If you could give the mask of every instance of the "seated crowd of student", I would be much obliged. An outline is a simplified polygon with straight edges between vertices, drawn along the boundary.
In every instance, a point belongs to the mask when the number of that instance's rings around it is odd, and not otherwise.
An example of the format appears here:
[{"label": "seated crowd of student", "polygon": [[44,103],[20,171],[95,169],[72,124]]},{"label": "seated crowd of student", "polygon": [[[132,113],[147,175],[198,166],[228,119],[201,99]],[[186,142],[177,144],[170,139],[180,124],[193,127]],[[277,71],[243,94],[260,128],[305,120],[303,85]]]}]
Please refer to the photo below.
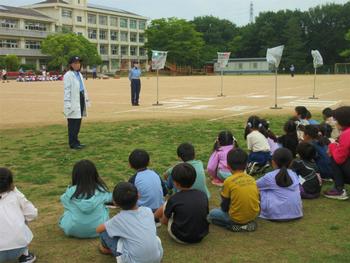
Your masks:
[{"label": "seated crowd of student", "polygon": [[[148,168],[150,157],[146,150],[136,149],[129,155],[129,163],[136,173],[126,182],[119,182],[111,193],[99,174],[93,162],[83,159],[73,166],[71,184],[60,199],[65,211],[59,221],[59,226],[67,236],[79,238],[91,238],[100,237],[100,253],[113,255],[120,262],[160,262],[163,255],[162,243],[157,235],[156,226],[163,224],[167,225],[169,236],[178,243],[185,244],[198,243],[209,234],[209,223],[220,226],[235,232],[251,232],[257,229],[256,217],[272,221],[288,221],[303,218],[302,199],[314,199],[320,196],[322,181],[334,181],[334,188],[323,193],[325,197],[342,200],[349,199],[344,185],[350,183],[350,106],[344,106],[333,111],[327,108],[323,112],[325,121],[318,125],[315,121],[310,124],[311,115],[304,106],[295,107],[295,115],[283,125],[284,135],[276,136],[269,128],[269,123],[257,116],[249,116],[245,131],[248,153],[241,149],[231,132],[223,131],[219,133],[208,162],[207,170],[212,184],[222,187],[220,195],[221,201],[220,207],[209,210],[210,193],[206,184],[206,177],[203,163],[196,159],[195,148],[191,143],[183,143],[178,146],[177,153],[180,162],[167,170],[162,178],[154,171]],[[17,259],[21,262],[34,262],[36,258],[28,249],[33,237],[27,223],[37,218],[37,210],[14,185],[12,172],[6,168],[0,168],[0,233],[8,239],[0,239],[0,262]],[[113,217],[109,218],[109,205],[115,205],[122,210]],[[249,174],[254,174],[258,171],[264,175],[256,180]]]}]

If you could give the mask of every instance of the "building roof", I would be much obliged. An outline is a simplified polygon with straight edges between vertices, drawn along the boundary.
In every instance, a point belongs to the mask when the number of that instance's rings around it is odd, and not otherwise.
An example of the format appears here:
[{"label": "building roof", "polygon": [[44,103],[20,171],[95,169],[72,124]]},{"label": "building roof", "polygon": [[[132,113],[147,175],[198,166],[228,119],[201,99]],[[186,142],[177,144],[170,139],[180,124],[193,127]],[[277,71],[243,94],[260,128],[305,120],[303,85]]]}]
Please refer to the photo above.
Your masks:
[{"label": "building roof", "polygon": [[29,8],[23,8],[10,6],[0,5],[0,13],[14,14],[19,15],[30,16],[39,18],[43,18],[47,19],[52,20],[50,17],[46,16],[39,12]]},{"label": "building roof", "polygon": [[47,1],[43,1],[41,2],[35,3],[35,5],[40,4],[46,4],[57,3],[68,4],[68,2],[61,0],[45,0]]},{"label": "building roof", "polygon": [[92,4],[88,4],[88,8],[98,9],[101,10],[108,11],[112,11],[126,14],[131,15],[138,16],[142,16],[131,12],[126,11],[121,9],[115,8],[99,5]]}]

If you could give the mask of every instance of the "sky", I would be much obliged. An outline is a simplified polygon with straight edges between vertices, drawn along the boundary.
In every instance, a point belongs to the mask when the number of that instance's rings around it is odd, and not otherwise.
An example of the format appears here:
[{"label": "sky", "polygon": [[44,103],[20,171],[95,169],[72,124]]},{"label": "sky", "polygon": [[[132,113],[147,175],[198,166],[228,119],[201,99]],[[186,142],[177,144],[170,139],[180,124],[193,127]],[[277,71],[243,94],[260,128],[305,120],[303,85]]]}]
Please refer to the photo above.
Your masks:
[{"label": "sky", "polygon": [[[218,17],[227,19],[239,26],[249,23],[250,0],[89,0],[89,3],[113,7],[121,9],[141,15],[152,19],[168,17],[176,17],[190,20],[197,16],[212,15]],[[253,4],[254,15],[257,16],[260,12],[269,11],[275,11],[289,9],[293,10],[298,9],[303,11],[316,6],[331,3],[345,4],[348,0],[260,0],[252,0]],[[32,4],[37,2],[41,2],[43,0],[0,0],[0,4],[4,5],[17,6]]]}]

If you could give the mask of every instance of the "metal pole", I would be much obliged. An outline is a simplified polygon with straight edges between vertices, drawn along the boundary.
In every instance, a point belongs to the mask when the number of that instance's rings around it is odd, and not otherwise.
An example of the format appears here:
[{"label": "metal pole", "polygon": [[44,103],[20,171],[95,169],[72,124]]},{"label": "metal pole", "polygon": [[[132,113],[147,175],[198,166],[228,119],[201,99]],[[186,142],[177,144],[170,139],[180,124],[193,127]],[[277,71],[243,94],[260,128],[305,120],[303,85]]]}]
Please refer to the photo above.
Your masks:
[{"label": "metal pole", "polygon": [[223,68],[221,71],[221,91],[220,96],[223,96]]},{"label": "metal pole", "polygon": [[153,103],[153,106],[159,106],[163,105],[159,103],[159,69],[157,69],[157,101],[154,105]]},{"label": "metal pole", "polygon": [[308,99],[319,99],[316,97],[315,96],[316,82],[317,70],[315,67],[314,72],[314,83],[313,96]]},{"label": "metal pole", "polygon": [[270,108],[273,109],[283,109],[280,107],[278,107],[277,102],[277,77],[278,69],[276,66],[275,73],[275,106]]}]

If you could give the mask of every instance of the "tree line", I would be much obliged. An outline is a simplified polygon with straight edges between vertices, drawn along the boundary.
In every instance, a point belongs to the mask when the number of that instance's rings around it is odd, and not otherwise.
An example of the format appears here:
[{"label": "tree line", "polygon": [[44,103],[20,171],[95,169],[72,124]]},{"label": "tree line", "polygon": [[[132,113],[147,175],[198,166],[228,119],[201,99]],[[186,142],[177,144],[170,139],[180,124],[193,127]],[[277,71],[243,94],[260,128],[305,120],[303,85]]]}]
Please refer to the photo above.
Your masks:
[{"label": "tree line", "polygon": [[215,59],[218,51],[231,51],[231,58],[265,57],[267,48],[285,44],[285,48],[280,67],[289,67],[289,65],[294,64],[298,72],[312,71],[312,62],[311,49],[318,49],[323,56],[325,65],[321,70],[326,72],[331,70],[335,63],[350,62],[350,1],[342,5],[338,4],[329,4],[315,7],[303,12],[299,10],[286,10],[275,12],[266,12],[260,13],[253,23],[240,27],[228,20],[210,16],[195,17],[192,21],[176,18],[160,19],[152,20],[146,32],[147,40],[146,47],[150,50],[168,50],[168,61],[180,65],[189,65],[195,67],[201,67],[206,63]]}]

